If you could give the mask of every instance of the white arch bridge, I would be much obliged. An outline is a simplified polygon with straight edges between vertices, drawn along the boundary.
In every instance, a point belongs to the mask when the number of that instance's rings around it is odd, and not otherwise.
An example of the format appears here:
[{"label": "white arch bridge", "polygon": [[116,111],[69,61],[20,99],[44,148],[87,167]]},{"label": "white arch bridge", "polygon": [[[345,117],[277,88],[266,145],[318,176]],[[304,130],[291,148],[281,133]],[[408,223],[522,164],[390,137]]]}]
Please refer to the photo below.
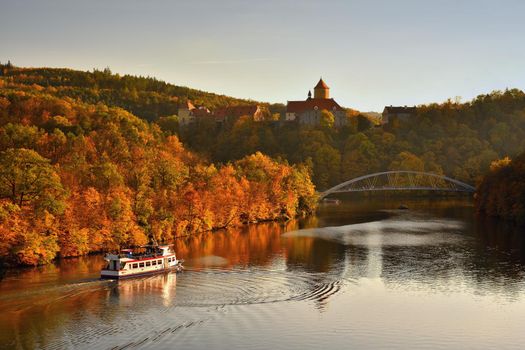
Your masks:
[{"label": "white arch bridge", "polygon": [[331,194],[349,192],[382,191],[403,191],[408,190],[431,191],[465,192],[470,193],[475,192],[475,188],[470,185],[449,177],[432,173],[415,171],[399,170],[401,171],[392,171],[380,172],[366,175],[349,180],[320,193],[320,200]]}]

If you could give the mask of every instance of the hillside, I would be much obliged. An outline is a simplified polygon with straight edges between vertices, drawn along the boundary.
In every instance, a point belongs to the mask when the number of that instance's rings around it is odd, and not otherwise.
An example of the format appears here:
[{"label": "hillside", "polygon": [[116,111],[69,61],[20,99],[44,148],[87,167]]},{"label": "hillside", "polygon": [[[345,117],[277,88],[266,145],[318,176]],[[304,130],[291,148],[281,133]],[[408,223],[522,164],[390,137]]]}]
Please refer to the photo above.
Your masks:
[{"label": "hillside", "polygon": [[525,151],[513,159],[505,158],[495,161],[491,164],[491,168],[479,186],[476,196],[476,203],[478,212],[485,215],[502,218],[506,220],[517,222],[521,224],[525,224]]},{"label": "hillside", "polygon": [[122,107],[140,118],[150,121],[157,120],[161,117],[177,114],[179,104],[189,100],[196,104],[203,105],[213,110],[220,107],[256,103],[269,107],[270,111],[275,112],[282,111],[285,106],[278,104],[271,104],[241,99],[174,85],[149,77],[141,77],[126,75],[112,74],[108,67],[104,70],[82,71],[63,68],[21,68],[8,65],[0,65],[0,78],[5,85],[18,87],[39,85],[47,93],[60,97],[70,97],[84,102],[93,104],[102,103],[111,107]]},{"label": "hillside", "polygon": [[290,123],[278,127],[274,123],[255,122],[248,120],[240,120],[229,128],[218,129],[204,123],[183,129],[178,133],[185,144],[216,161],[223,162],[240,158],[257,150],[274,157],[281,157],[293,163],[307,163],[311,165],[314,183],[321,190],[361,175],[388,170],[410,170],[427,171],[450,176],[475,186],[488,170],[492,161],[507,156],[512,157],[525,150],[525,95],[521,90],[513,89],[479,96],[471,101],[464,103],[448,102],[418,106],[417,111],[410,119],[382,126],[375,126],[362,117],[349,115],[348,126],[340,128],[301,125]]},{"label": "hillside", "polygon": [[[1,77],[0,82],[0,263],[35,265],[51,262],[57,255],[62,257],[75,256],[127,246],[142,245],[153,239],[160,243],[173,241],[176,236],[264,220],[286,219],[313,211],[316,203],[315,192],[306,167],[289,165],[286,161],[277,161],[257,152],[227,164],[211,164],[184,147],[176,136],[162,133],[158,125],[144,120],[121,108],[108,106],[101,102],[92,104],[60,94],[67,87],[13,84],[10,77]],[[57,81],[58,77],[50,75],[48,80]]]},{"label": "hillside", "polygon": [[[219,126],[211,119],[181,128],[176,115],[179,102],[189,99],[212,109],[223,106],[248,103],[248,101],[172,85],[154,79],[113,74],[109,70],[88,72],[61,69],[8,67],[4,65],[1,70],[0,83],[3,88],[24,91],[35,91],[62,99],[71,98],[74,102],[120,107],[145,120],[155,122],[164,134],[177,136],[186,147],[214,163],[225,163],[237,160],[259,151],[272,157],[286,160],[292,164],[308,164],[314,183],[320,191],[340,182],[363,174],[392,169],[421,170],[444,174],[474,185],[479,183],[493,161],[507,156],[514,157],[525,149],[525,94],[517,89],[490,92],[465,103],[450,101],[418,106],[416,114],[408,120],[382,127],[369,121],[377,119],[379,115],[348,110],[348,125],[341,128],[299,125],[295,123],[255,122],[246,117]],[[267,105],[272,112],[283,111],[284,105]]]}]

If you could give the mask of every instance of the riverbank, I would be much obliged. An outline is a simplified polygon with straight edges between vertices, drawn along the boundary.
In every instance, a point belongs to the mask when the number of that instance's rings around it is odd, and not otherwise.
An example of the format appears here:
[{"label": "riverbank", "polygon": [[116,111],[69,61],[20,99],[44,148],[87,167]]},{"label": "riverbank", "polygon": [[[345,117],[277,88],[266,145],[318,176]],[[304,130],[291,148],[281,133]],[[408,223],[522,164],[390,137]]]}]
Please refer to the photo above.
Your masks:
[{"label": "riverbank", "polygon": [[119,210],[125,197],[113,198],[114,193],[103,194],[91,187],[66,199],[64,213],[54,215],[46,211],[42,220],[37,217],[38,213],[29,208],[22,208],[8,201],[0,202],[0,234],[4,239],[0,246],[0,256],[8,265],[40,265],[48,263],[57,257],[73,257],[130,246],[135,246],[147,243],[147,235],[155,238],[157,242],[168,243],[179,237],[207,231],[211,231],[258,222],[286,220],[312,213],[316,206],[316,198],[314,188],[304,168],[279,163],[257,152],[230,165],[208,168],[208,177],[205,181],[189,182],[185,187],[162,194],[168,203],[157,204],[165,219],[160,219],[157,213],[153,213],[147,225],[140,225],[139,219],[129,207],[127,222],[121,222],[112,217],[112,210]]},{"label": "riverbank", "polygon": [[482,182],[478,187],[476,197],[476,205],[478,213],[492,217],[496,217],[522,225],[525,225],[525,152],[514,159],[506,158],[493,162],[489,173],[485,175]]},{"label": "riverbank", "polygon": [[493,348],[518,349],[525,340],[518,328],[524,322],[525,296],[525,237],[519,233],[476,219],[472,201],[467,199],[404,199],[412,209],[407,211],[396,210],[399,202],[376,198],[320,207],[315,215],[285,223],[268,222],[189,236],[175,241],[176,254],[185,260],[186,271],[178,274],[171,273],[116,282],[99,280],[100,269],[104,263],[101,255],[95,255],[57,261],[41,267],[8,270],[0,285],[0,343],[7,347],[78,349],[140,347],[172,349],[174,343],[181,349],[216,347],[223,349],[254,347],[340,349],[345,347],[406,349],[437,348]]}]

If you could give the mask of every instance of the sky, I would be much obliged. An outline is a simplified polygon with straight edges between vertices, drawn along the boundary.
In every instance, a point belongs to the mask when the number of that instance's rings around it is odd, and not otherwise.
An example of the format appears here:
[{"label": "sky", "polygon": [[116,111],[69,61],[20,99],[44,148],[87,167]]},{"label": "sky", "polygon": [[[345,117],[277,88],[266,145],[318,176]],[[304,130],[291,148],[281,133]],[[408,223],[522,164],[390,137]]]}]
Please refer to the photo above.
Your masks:
[{"label": "sky", "polygon": [[232,96],[270,102],[304,99],[321,76],[330,87],[331,96],[343,106],[365,111],[381,111],[385,105],[415,105],[442,101],[459,96],[465,101],[484,93],[507,88],[525,89],[525,1],[497,0],[378,0],[348,1],[274,0],[257,1],[245,0],[93,0],[87,1],[65,0],[0,0],[0,62],[10,60],[15,66],[48,67],[66,67],[84,70],[110,68],[113,72],[154,77],[171,83]]}]

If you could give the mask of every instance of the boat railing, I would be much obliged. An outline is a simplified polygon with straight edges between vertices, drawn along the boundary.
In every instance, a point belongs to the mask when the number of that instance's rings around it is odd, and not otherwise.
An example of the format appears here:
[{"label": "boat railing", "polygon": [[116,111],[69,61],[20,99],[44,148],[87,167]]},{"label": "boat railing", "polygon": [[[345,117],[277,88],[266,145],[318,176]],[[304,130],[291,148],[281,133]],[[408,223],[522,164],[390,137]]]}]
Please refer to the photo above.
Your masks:
[{"label": "boat railing", "polygon": [[156,253],[139,253],[135,254],[123,253],[119,253],[118,256],[120,258],[128,258],[132,259],[139,260],[157,257],[162,257],[162,252],[158,252]]}]

